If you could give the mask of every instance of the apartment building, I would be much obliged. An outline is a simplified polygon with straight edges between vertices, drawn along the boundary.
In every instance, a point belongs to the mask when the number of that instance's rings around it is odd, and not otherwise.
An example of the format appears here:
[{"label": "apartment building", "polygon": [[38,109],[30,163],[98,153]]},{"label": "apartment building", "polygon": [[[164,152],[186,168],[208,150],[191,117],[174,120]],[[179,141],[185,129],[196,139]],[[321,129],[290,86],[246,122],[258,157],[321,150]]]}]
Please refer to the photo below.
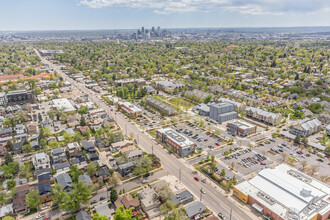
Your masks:
[{"label": "apartment building", "polygon": [[257,129],[257,126],[249,123],[243,120],[236,120],[232,122],[229,122],[227,125],[227,131],[232,134],[235,135],[242,136],[240,137],[245,137],[250,135],[256,133]]},{"label": "apartment building", "polygon": [[234,119],[238,117],[238,113],[235,111],[235,107],[234,105],[230,103],[221,102],[219,103],[211,104],[210,107],[210,113],[209,115],[210,119],[211,119],[217,122],[222,123],[226,121]]},{"label": "apartment building", "polygon": [[306,118],[302,120],[301,120],[296,123],[294,123],[291,127],[290,133],[295,134],[293,135],[298,135],[306,137],[311,135],[320,131],[322,123],[317,119]]},{"label": "apartment building", "polygon": [[171,116],[176,114],[178,112],[173,108],[160,101],[154,99],[150,97],[147,97],[145,100],[146,104],[150,106],[154,109],[162,114],[166,115],[167,116]]},{"label": "apartment building", "polygon": [[262,109],[253,107],[250,107],[246,108],[246,116],[262,122],[267,124],[274,125],[278,122],[281,122],[283,119],[282,115],[279,113],[272,113]]}]

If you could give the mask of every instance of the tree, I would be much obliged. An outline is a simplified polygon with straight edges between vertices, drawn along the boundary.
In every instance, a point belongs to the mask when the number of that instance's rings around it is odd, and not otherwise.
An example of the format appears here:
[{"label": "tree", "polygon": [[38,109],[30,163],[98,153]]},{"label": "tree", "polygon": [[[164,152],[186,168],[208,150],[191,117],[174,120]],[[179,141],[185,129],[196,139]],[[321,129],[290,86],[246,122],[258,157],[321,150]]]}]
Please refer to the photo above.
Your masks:
[{"label": "tree", "polygon": [[13,179],[11,179],[7,181],[7,188],[10,190],[16,186],[16,181]]},{"label": "tree", "polygon": [[169,185],[170,184],[165,184],[164,186],[160,188],[157,192],[159,194],[161,201],[165,202],[170,199],[174,196],[174,194]]},{"label": "tree", "polygon": [[95,163],[91,162],[92,163],[89,163],[86,169],[88,174],[91,176],[95,175],[97,171],[97,167]]},{"label": "tree", "polygon": [[78,182],[79,178],[79,176],[83,174],[84,173],[80,170],[79,170],[77,165],[73,165],[69,173],[69,174],[71,177],[73,181],[74,182]]},{"label": "tree", "polygon": [[9,140],[6,145],[7,152],[8,151],[12,151],[13,149],[13,143]]},{"label": "tree", "polygon": [[314,175],[318,172],[319,168],[319,166],[317,165],[311,165],[310,167],[310,171],[312,175]]},{"label": "tree", "polygon": [[72,136],[68,133],[64,133],[63,135],[64,141],[66,144],[70,143],[72,140]]},{"label": "tree", "polygon": [[81,105],[78,110],[78,113],[82,115],[85,114],[87,114],[89,111],[89,107],[84,105]]},{"label": "tree", "polygon": [[204,99],[204,103],[207,104],[211,101],[212,97],[212,95],[209,95]]},{"label": "tree", "polygon": [[31,208],[36,208],[40,206],[41,204],[40,196],[38,192],[35,190],[33,190],[29,192],[26,197],[26,205],[30,207]]},{"label": "tree", "polygon": [[5,160],[4,164],[7,165],[12,162],[13,162],[13,157],[8,151],[5,156]]},{"label": "tree", "polygon": [[296,135],[295,140],[294,138],[294,142],[300,144],[301,142],[301,136],[300,135]]},{"label": "tree", "polygon": [[66,199],[67,195],[65,191],[63,190],[61,185],[57,183],[55,183],[53,187],[52,185],[52,195],[51,199],[54,204],[58,204],[58,205],[63,203]]},{"label": "tree", "polygon": [[100,213],[95,213],[92,218],[92,220],[108,220],[110,219],[106,216],[98,214]]},{"label": "tree", "polygon": [[78,134],[80,133],[75,133],[73,137],[74,142],[76,142],[81,143],[81,142],[83,139],[82,135]]},{"label": "tree", "polygon": [[19,169],[19,163],[17,162],[11,162],[6,165],[6,164],[1,167],[0,168],[4,173],[3,172],[3,176],[7,178],[11,178],[18,173]]},{"label": "tree", "polygon": [[28,153],[32,152],[33,148],[32,150],[32,146],[29,142],[28,144],[26,144],[22,146],[22,150],[24,153]]},{"label": "tree", "polygon": [[0,205],[2,205],[6,203],[8,199],[8,195],[5,191],[1,190],[0,193]]},{"label": "tree", "polygon": [[186,215],[186,212],[184,208],[176,208],[165,217],[165,220],[186,220],[188,219]]},{"label": "tree", "polygon": [[225,177],[226,173],[225,169],[222,169],[221,172],[221,176],[224,177]]},{"label": "tree", "polygon": [[160,211],[161,215],[165,215],[169,213],[174,210],[177,206],[177,205],[170,200],[167,200],[167,201],[163,203],[160,207]]},{"label": "tree", "polygon": [[86,126],[87,124],[85,119],[86,118],[82,116],[80,120],[80,126]]},{"label": "tree", "polygon": [[53,121],[54,119],[55,118],[57,114],[56,110],[52,109],[48,111],[47,114],[49,117],[49,119],[50,117]]},{"label": "tree", "polygon": [[6,216],[1,220],[14,220],[16,219],[10,216]]},{"label": "tree", "polygon": [[134,173],[137,175],[145,174],[147,173],[151,170],[152,166],[152,161],[150,157],[146,156],[144,157],[142,157],[136,164],[136,168],[135,166]]},{"label": "tree", "polygon": [[302,162],[301,160],[302,170],[305,171],[306,167],[307,169],[308,163],[306,160],[303,160]]},{"label": "tree", "polygon": [[89,197],[91,196],[92,190],[89,184],[85,183],[84,183],[80,180],[75,184],[73,184],[71,193],[67,194],[65,201],[59,204],[59,205],[61,209],[62,210],[70,212],[75,212],[79,210],[80,210],[82,204],[88,204],[89,202]]},{"label": "tree", "polygon": [[110,196],[110,200],[113,204],[118,198],[118,194],[115,188],[112,188],[111,191]]},{"label": "tree", "polygon": [[113,217],[114,220],[128,220],[132,219],[132,211],[131,207],[130,209],[125,209],[124,206],[119,206],[121,207],[117,208]]}]

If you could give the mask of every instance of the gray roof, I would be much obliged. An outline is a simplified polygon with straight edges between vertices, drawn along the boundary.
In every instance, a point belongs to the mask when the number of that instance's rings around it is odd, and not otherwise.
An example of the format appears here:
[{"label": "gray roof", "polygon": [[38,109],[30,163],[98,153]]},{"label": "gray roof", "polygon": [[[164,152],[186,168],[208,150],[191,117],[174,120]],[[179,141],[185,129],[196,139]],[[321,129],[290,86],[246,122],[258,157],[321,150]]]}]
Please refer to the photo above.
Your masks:
[{"label": "gray roof", "polygon": [[178,204],[190,201],[194,199],[194,196],[187,190],[185,190],[175,195],[171,200],[173,203]]},{"label": "gray roof", "polygon": [[70,163],[67,161],[64,162],[55,164],[54,167],[55,170],[59,170],[67,167],[70,167]]},{"label": "gray roof", "polygon": [[206,208],[204,204],[198,201],[194,201],[196,202],[191,203],[185,207],[187,214],[188,217],[191,218],[195,215],[204,212]]},{"label": "gray roof", "polygon": [[317,119],[314,119],[306,118],[294,124],[295,125],[299,124],[304,130],[308,131],[308,130],[318,126],[321,126],[321,122]]},{"label": "gray roof", "polygon": [[79,176],[79,180],[80,180],[84,183],[92,183],[92,181],[89,175],[88,174],[84,174]]},{"label": "gray roof", "polygon": [[59,174],[56,178],[58,184],[62,185],[62,189],[64,189],[68,187],[71,188],[72,186],[72,180],[68,173],[61,173],[63,174]]},{"label": "gray roof", "polygon": [[129,163],[126,163],[118,165],[118,168],[121,169],[126,169],[134,166],[135,165],[131,162],[127,162]]},{"label": "gray roof", "polygon": [[80,211],[76,216],[76,220],[91,220],[91,216],[85,211]]},{"label": "gray roof", "polygon": [[127,158],[130,158],[142,155],[144,153],[140,150],[137,149],[130,151],[127,153]]}]

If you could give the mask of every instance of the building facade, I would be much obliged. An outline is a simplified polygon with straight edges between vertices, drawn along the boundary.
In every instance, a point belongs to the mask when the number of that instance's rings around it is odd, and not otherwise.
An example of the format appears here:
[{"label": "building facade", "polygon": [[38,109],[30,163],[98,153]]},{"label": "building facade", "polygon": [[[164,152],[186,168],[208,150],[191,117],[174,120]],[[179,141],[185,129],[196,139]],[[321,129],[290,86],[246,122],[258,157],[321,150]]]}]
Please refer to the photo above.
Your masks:
[{"label": "building facade", "polygon": [[175,109],[169,106],[164,103],[154,99],[150,97],[147,97],[145,100],[146,104],[150,106],[154,109],[161,113],[167,116],[171,116],[176,114],[178,112]]},{"label": "building facade", "polygon": [[32,91],[21,90],[18,90],[14,91],[9,91],[7,94],[7,101],[9,105],[19,104],[30,103],[34,101],[34,93],[33,95]]},{"label": "building facade", "polygon": [[290,133],[294,134],[295,135],[299,135],[305,137],[309,136],[320,131],[322,123],[317,119],[314,119],[306,118],[292,125],[291,128]]},{"label": "building facade", "polygon": [[272,113],[259,108],[252,107],[248,107],[247,109],[246,107],[246,116],[262,122],[267,124],[274,125],[277,123],[282,121],[283,119],[282,115],[279,113]]},{"label": "building facade", "polygon": [[158,129],[156,132],[156,137],[168,146],[172,147],[173,151],[182,157],[186,157],[187,156],[194,152],[195,148],[195,144],[192,141],[178,133],[174,130],[171,128],[164,128],[162,129]]},{"label": "building facade", "polygon": [[230,103],[226,103],[220,102],[221,103],[217,103],[210,105],[210,113],[209,117],[214,121],[221,123],[225,122],[226,121],[234,119],[238,117],[238,113],[235,111],[235,107],[234,105]]},{"label": "building facade", "polygon": [[252,134],[255,134],[257,130],[257,126],[249,123],[245,121],[241,120],[236,120],[232,122],[230,122],[227,124],[227,128],[228,132],[229,132],[234,135],[238,135],[242,137],[244,137],[248,136]]}]

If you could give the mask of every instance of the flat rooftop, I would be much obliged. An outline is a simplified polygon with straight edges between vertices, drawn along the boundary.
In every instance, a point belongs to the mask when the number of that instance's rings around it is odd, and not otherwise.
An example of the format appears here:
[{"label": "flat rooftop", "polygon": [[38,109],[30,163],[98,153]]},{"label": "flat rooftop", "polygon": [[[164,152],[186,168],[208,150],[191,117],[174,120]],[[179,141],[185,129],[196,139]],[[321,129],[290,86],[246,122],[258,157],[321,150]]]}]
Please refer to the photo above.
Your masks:
[{"label": "flat rooftop", "polygon": [[162,129],[158,129],[158,131],[164,134],[172,141],[178,145],[183,148],[193,145],[195,144],[191,141],[191,140],[180,134],[171,128],[164,128]]}]

